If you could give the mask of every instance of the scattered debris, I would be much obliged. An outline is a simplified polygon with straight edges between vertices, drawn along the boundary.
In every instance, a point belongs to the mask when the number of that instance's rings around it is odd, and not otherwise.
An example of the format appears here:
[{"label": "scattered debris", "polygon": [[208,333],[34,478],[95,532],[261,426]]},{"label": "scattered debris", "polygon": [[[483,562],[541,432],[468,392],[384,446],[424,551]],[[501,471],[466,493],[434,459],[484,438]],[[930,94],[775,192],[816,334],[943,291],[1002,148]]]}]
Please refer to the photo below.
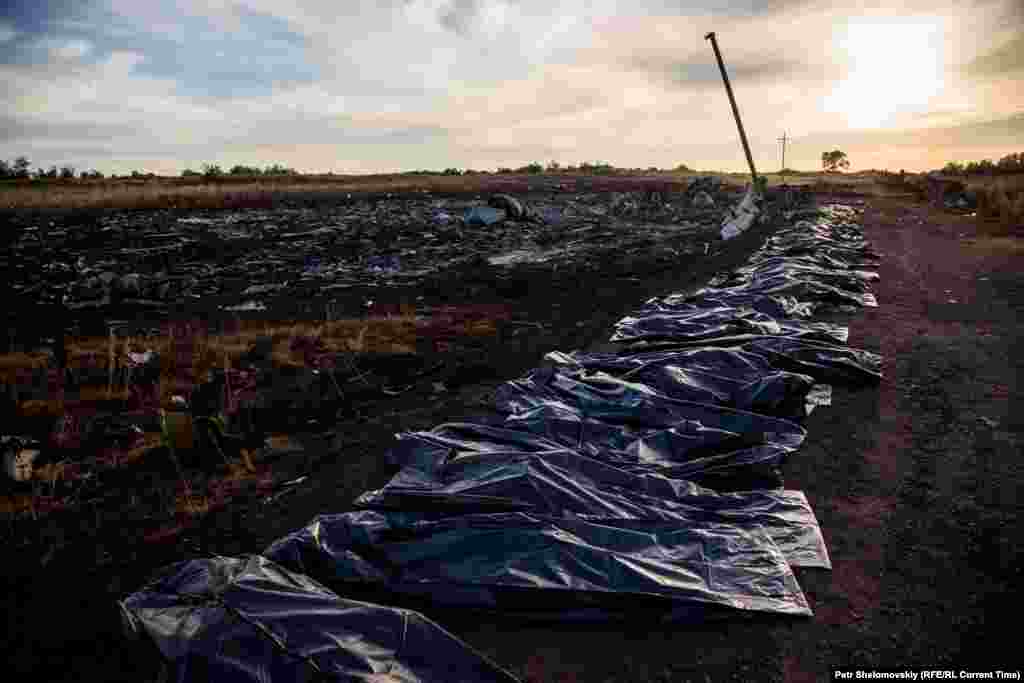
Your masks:
[{"label": "scattered debris", "polygon": [[3,469],[8,478],[14,481],[25,482],[33,479],[35,463],[41,452],[38,444],[28,437],[13,437],[5,436],[0,438],[0,450],[3,454]]},{"label": "scattered debris", "polygon": [[464,216],[464,220],[467,225],[488,226],[498,222],[502,220],[505,212],[491,207],[484,207],[479,206],[468,208]]},{"label": "scattered debris", "polygon": [[692,201],[692,205],[697,208],[709,208],[715,206],[715,201],[708,192],[702,190],[695,195]]},{"label": "scattered debris", "polygon": [[509,218],[516,220],[527,218],[527,212],[520,200],[508,194],[500,194],[492,196],[487,204],[491,207],[503,210]]}]

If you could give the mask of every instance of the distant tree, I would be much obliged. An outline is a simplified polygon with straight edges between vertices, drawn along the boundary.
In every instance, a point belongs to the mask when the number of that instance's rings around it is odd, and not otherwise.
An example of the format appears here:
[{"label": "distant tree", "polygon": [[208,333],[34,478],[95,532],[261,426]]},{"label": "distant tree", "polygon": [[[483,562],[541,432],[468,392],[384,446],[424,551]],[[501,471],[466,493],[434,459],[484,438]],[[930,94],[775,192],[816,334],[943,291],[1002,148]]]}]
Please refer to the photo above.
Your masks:
[{"label": "distant tree", "polygon": [[605,162],[596,162],[592,163],[588,162],[584,162],[579,165],[579,170],[581,173],[585,173],[597,175],[611,175],[617,170],[611,165]]},{"label": "distant tree", "polygon": [[1011,153],[999,159],[996,165],[1001,172],[1014,173],[1024,171],[1024,153]]},{"label": "distant tree", "polygon": [[246,176],[261,175],[262,171],[258,167],[254,167],[242,165],[234,165],[229,171],[230,175]]},{"label": "distant tree", "polygon": [[965,171],[965,166],[963,163],[955,162],[948,162],[941,170],[943,174],[954,175],[963,175]]},{"label": "distant tree", "polygon": [[200,173],[190,168],[187,168],[182,171],[181,176],[184,177],[189,177],[200,176]]},{"label": "distant tree", "polygon": [[846,169],[850,166],[846,153],[837,149],[829,152],[824,152],[821,157],[823,168],[826,172],[839,172]]},{"label": "distant tree", "polygon": [[551,173],[558,173],[561,169],[560,165],[557,161],[551,160],[548,164],[546,168],[546,172]]},{"label": "distant tree", "polygon": [[977,172],[983,174],[993,174],[996,169],[996,165],[989,159],[985,159],[977,163]]},{"label": "distant tree", "polygon": [[479,171],[472,169],[466,169],[463,171],[463,175],[476,175],[480,173]]},{"label": "distant tree", "polygon": [[30,175],[30,161],[24,156],[18,156],[13,163],[12,168],[14,176],[18,178],[28,178]]},{"label": "distant tree", "polygon": [[104,174],[99,171],[95,169],[92,169],[88,171],[82,171],[79,176],[83,179],[100,179],[104,178]]},{"label": "distant tree", "polygon": [[690,173],[694,171],[684,163],[680,163],[674,170],[677,172]]},{"label": "distant tree", "polygon": [[8,178],[13,176],[13,170],[6,160],[0,160],[0,178]]},{"label": "distant tree", "polygon": [[442,175],[449,176],[458,176],[462,175],[462,171],[460,169],[452,167],[453,168],[446,168],[442,173]]},{"label": "distant tree", "polygon": [[511,168],[505,167],[499,167],[497,171],[497,173],[502,174],[510,174],[514,172]]},{"label": "distant tree", "polygon": [[73,179],[75,176],[75,171],[74,167],[70,166],[63,166],[60,170],[60,177],[63,179]]},{"label": "distant tree", "polygon": [[279,164],[275,164],[265,167],[263,171],[263,175],[298,175],[297,171]]},{"label": "distant tree", "polygon": [[223,175],[223,171],[220,165],[204,163],[202,167],[203,169],[203,176],[209,178],[215,178]]}]

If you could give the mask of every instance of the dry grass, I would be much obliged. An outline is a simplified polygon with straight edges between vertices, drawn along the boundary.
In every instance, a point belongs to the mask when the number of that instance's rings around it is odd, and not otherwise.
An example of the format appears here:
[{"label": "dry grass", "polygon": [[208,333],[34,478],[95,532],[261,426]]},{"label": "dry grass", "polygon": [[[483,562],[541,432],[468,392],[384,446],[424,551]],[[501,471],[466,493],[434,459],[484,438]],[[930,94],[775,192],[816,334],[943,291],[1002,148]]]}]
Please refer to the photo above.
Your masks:
[{"label": "dry grass", "polygon": [[978,201],[977,216],[979,233],[991,235],[1006,235],[1024,226],[1024,175],[978,179],[970,181],[967,186],[977,193]]},{"label": "dry grass", "polygon": [[352,176],[304,176],[269,178],[226,178],[215,180],[176,178],[159,178],[143,180],[86,180],[31,182],[9,182],[0,184],[0,209],[79,208],[228,208],[272,206],[275,202],[293,197],[326,196],[351,193],[404,192],[425,190],[439,192],[465,192],[501,188],[534,176],[482,175],[466,176],[412,176],[390,175]]},{"label": "dry grass", "polygon": [[[748,176],[743,173],[696,173],[660,172],[640,175],[525,174],[481,174],[457,176],[384,174],[363,176],[313,175],[270,178],[230,177],[213,180],[201,178],[175,178],[87,180],[11,181],[0,183],[0,209],[159,208],[222,208],[269,207],[280,201],[292,198],[324,198],[351,193],[456,192],[521,191],[533,185],[570,184],[592,182],[602,185],[616,184],[626,187],[633,183],[651,180],[680,182],[696,176],[712,175],[732,184],[748,182]],[[801,184],[851,182],[854,176],[845,175],[802,174],[798,176],[787,175],[788,184]],[[782,180],[778,174],[767,174],[769,184],[778,184]]]},{"label": "dry grass", "polygon": [[[324,198],[352,193],[456,192],[523,191],[534,185],[592,182],[596,185],[628,187],[633,184],[651,180],[681,182],[693,177],[711,175],[731,184],[745,184],[750,180],[746,173],[660,172],[651,174],[629,175],[542,174],[538,175],[508,174],[480,174],[459,176],[382,174],[365,176],[313,175],[268,178],[246,177],[228,177],[212,180],[201,178],[170,178],[136,179],[21,181],[0,183],[0,209],[153,208],[220,208],[271,207],[277,202],[294,198]],[[836,187],[856,187],[858,191],[867,191],[880,177],[872,174],[831,174],[807,172],[784,177],[788,185],[812,186],[826,192]],[[764,174],[770,186],[781,184],[782,176],[776,173]]]},{"label": "dry grass", "polygon": [[[161,407],[168,408],[173,395],[188,395],[197,383],[207,380],[215,369],[237,367],[241,358],[260,341],[269,342],[271,364],[279,368],[306,368],[316,356],[369,353],[416,354],[419,339],[436,335],[466,337],[490,336],[497,332],[495,318],[508,317],[504,311],[476,311],[460,317],[458,312],[442,314],[433,319],[418,319],[413,308],[405,306],[397,315],[315,322],[303,321],[240,321],[238,329],[231,333],[209,334],[201,330],[186,338],[174,338],[170,333],[159,335],[129,335],[117,337],[72,337],[67,339],[68,365],[73,372],[91,369],[95,372],[93,381],[80,383],[73,396],[76,405],[130,400],[133,378],[127,369],[129,353],[151,350],[159,354],[161,365],[155,399]],[[28,382],[32,372],[50,369],[51,358],[45,354],[27,353],[0,354],[0,379],[31,392]],[[19,402],[18,416],[56,418],[65,414],[67,397],[36,394]]]},{"label": "dry grass", "polygon": [[42,353],[33,353],[13,352],[15,353],[0,354],[0,382],[7,383],[15,383],[21,380],[25,373],[47,368],[50,362],[48,354]]},{"label": "dry grass", "polygon": [[965,241],[965,245],[972,250],[981,251],[993,254],[1014,254],[1024,252],[1024,240],[1017,238],[1006,236],[998,236],[980,235],[979,237]]}]

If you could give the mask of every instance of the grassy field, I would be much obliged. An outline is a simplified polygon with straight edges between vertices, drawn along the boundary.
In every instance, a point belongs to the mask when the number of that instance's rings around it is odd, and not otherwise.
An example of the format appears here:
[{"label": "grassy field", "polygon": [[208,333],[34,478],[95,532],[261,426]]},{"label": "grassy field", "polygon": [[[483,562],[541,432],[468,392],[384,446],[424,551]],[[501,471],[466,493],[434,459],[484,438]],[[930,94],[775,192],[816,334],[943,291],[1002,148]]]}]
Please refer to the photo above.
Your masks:
[{"label": "grassy field", "polygon": [[[682,183],[695,176],[712,175],[732,184],[742,185],[748,182],[748,175],[740,173],[691,173],[663,172],[637,175],[509,174],[478,174],[458,176],[389,174],[356,176],[336,175],[312,175],[268,177],[227,176],[215,179],[159,177],[150,178],[46,180],[11,180],[0,182],[0,209],[69,209],[100,208],[123,209],[166,208],[222,208],[267,207],[280,200],[330,198],[351,193],[375,193],[421,191],[438,192],[523,191],[530,187],[583,183],[605,184],[656,182]],[[786,176],[787,183],[793,185],[869,184],[871,180],[854,174],[828,175],[817,172]],[[777,174],[767,174],[769,186],[781,184],[781,177]]]}]

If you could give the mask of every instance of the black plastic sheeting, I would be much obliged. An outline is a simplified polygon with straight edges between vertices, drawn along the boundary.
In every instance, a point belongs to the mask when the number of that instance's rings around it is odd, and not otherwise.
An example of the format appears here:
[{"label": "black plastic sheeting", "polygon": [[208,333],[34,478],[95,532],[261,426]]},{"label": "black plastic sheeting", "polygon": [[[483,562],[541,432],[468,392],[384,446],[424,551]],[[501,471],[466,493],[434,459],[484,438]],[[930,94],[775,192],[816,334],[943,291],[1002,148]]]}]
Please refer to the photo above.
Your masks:
[{"label": "black plastic sheeting", "polygon": [[[881,380],[881,357],[846,345],[847,328],[811,316],[878,304],[869,290],[879,258],[863,239],[852,208],[833,206],[790,216],[797,222],[776,232],[742,269],[720,276],[699,292],[653,299],[616,325],[613,352],[551,352],[541,367],[498,388],[494,405],[505,417],[492,424],[447,423],[428,431],[401,433],[387,457],[401,469],[385,487],[361,495],[352,511],[322,516],[269,546],[260,558],[243,565],[187,565],[123,603],[180,670],[194,656],[225,672],[224,680],[295,680],[296,663],[322,652],[356,671],[401,670],[401,681],[461,680],[455,675],[438,678],[435,667],[452,661],[486,681],[510,679],[419,614],[342,600],[322,586],[344,595],[371,595],[379,601],[560,621],[636,618],[659,621],[702,619],[736,610],[807,616],[812,614],[791,568],[831,566],[819,525],[803,493],[781,487],[781,466],[797,453],[807,433],[801,423],[815,406],[827,405],[832,383],[867,387]],[[195,609],[193,583],[221,599],[230,582],[234,609],[282,623],[274,633],[287,633],[291,623],[290,654],[277,662],[274,649],[257,650],[250,663],[223,653],[226,611],[218,606]],[[226,572],[245,578],[233,583],[219,577]],[[372,680],[372,674],[347,674],[353,680]],[[246,591],[248,577],[262,589]]]},{"label": "black plastic sheeting", "polygon": [[147,638],[171,666],[169,679],[181,683],[198,681],[265,682],[335,681],[514,683],[516,678],[479,654],[437,624],[416,612],[343,599],[308,576],[293,573],[258,555],[239,559],[221,557],[183,562],[166,568],[146,586],[121,603],[125,629],[130,636]]},{"label": "black plastic sheeting", "polygon": [[559,621],[609,621],[641,610],[666,622],[703,616],[708,608],[732,608],[807,616],[812,613],[785,557],[763,527],[703,522],[691,525],[638,523],[634,520],[590,520],[522,512],[472,513],[429,519],[403,512],[369,510],[317,517],[309,526],[273,544],[264,553],[279,563],[323,578],[332,585],[379,583],[397,598],[426,600],[432,605],[496,611],[507,617],[550,618]]},{"label": "black plastic sheeting", "polygon": [[[537,513],[587,519],[604,523],[610,520],[644,520],[695,524],[703,521],[728,522],[754,522],[765,527],[792,566],[830,568],[830,562],[818,524],[802,492],[779,489],[724,493],[702,487],[691,481],[667,477],[659,467],[638,467],[630,471],[570,449],[553,448],[529,452],[502,449],[500,443],[475,441],[476,451],[452,451],[449,445],[457,433],[465,434],[473,425],[444,425],[430,432],[400,434],[409,463],[385,488],[365,493],[355,502],[356,507],[393,511],[412,510],[443,515],[490,506],[496,510],[528,510]],[[535,446],[543,444],[537,439],[520,443]]]}]

